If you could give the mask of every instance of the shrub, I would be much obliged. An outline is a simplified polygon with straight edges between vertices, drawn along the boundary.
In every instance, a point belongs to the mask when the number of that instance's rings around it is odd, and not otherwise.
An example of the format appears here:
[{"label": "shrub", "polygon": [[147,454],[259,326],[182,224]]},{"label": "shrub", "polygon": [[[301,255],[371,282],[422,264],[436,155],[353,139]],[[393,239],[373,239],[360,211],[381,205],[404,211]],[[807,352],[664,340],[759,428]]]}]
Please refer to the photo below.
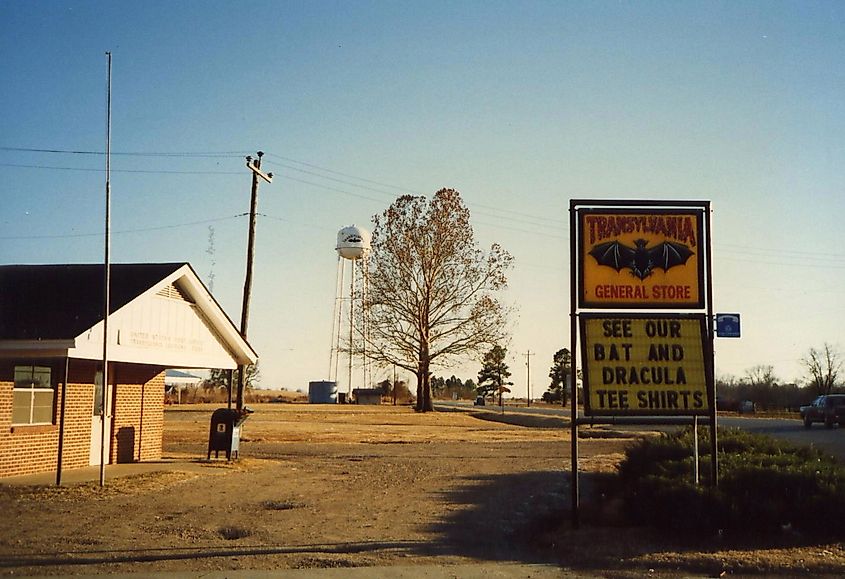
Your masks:
[{"label": "shrub", "polygon": [[[687,429],[674,434],[644,440],[630,448],[619,468],[626,512],[632,521],[670,530],[707,531],[720,530],[737,533],[777,533],[786,528],[810,536],[823,533],[826,538],[845,537],[845,528],[840,524],[845,516],[845,467],[811,447],[797,447],[766,437],[736,430],[719,430],[720,483],[718,489],[708,485],[696,486],[692,479],[693,468],[692,429]],[[706,459],[706,451],[702,451],[702,470],[704,478],[709,478],[709,463]],[[706,450],[710,435],[703,428],[699,447]]]},{"label": "shrub", "polygon": [[244,528],[232,526],[227,526],[219,528],[218,532],[220,536],[227,540],[235,540],[248,537],[252,534],[250,530]]},{"label": "shrub", "polygon": [[681,464],[687,460],[691,463],[693,455],[692,446],[688,447],[676,437],[665,436],[645,441],[628,449],[625,460],[620,464],[619,473],[623,482],[633,482],[651,475],[667,476],[668,471],[676,471],[683,468]]}]

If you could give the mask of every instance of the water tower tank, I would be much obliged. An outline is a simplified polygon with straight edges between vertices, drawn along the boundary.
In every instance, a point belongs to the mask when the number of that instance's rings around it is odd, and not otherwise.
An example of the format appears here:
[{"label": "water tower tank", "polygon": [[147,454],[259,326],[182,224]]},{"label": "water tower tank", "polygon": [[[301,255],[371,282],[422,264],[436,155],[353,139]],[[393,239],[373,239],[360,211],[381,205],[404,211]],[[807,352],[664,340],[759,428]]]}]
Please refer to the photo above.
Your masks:
[{"label": "water tower tank", "polygon": [[333,404],[337,403],[337,383],[333,381],[310,381],[309,386],[308,399],[310,404]]},{"label": "water tower tank", "polygon": [[336,250],[342,258],[352,260],[356,260],[365,256],[370,251],[371,236],[370,232],[360,227],[354,225],[342,228],[338,233]]}]

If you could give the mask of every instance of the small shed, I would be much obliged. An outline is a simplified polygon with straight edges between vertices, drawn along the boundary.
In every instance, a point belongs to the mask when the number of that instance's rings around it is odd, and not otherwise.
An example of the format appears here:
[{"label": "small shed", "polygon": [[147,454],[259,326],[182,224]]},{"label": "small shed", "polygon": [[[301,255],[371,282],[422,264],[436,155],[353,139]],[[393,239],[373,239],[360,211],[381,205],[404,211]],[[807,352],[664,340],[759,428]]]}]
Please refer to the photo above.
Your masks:
[{"label": "small shed", "polygon": [[381,405],[382,390],[377,388],[355,388],[352,392],[355,403],[361,405]]},{"label": "small shed", "polygon": [[166,369],[232,368],[257,362],[257,356],[188,263],[163,263],[159,264],[112,264],[108,332],[108,384],[103,385],[103,265],[0,265],[0,477],[83,467],[93,464],[158,460],[161,456]]},{"label": "small shed", "polygon": [[202,377],[192,373],[184,369],[167,369],[165,373],[165,388],[166,392],[172,395],[175,393],[177,403],[181,403],[182,396],[182,391],[187,388],[196,387],[200,386],[205,381]]}]

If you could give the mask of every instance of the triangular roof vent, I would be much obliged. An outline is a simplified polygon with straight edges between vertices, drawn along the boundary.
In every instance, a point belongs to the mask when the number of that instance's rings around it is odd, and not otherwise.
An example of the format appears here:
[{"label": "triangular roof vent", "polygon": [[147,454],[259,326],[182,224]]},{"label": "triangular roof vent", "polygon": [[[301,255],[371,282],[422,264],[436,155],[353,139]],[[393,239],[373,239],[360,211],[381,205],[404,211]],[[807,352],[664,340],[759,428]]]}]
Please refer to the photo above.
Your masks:
[{"label": "triangular roof vent", "polygon": [[161,288],[156,294],[161,297],[189,303],[195,303],[186,292],[185,292],[175,283],[171,283]]}]

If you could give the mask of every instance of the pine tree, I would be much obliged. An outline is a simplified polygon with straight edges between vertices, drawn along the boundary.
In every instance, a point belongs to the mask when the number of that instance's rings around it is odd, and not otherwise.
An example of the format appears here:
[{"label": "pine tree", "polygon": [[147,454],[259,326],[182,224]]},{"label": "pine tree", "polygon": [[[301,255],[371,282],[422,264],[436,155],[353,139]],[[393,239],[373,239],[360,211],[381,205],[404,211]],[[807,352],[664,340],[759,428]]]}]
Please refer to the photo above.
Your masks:
[{"label": "pine tree", "polygon": [[543,400],[550,402],[561,402],[565,406],[567,403],[567,392],[566,387],[567,377],[571,371],[571,354],[567,348],[562,348],[555,353],[553,357],[553,364],[550,370],[549,375],[551,382],[547,392],[543,396]]},{"label": "pine tree", "polygon": [[490,394],[499,394],[501,403],[501,397],[506,385],[511,385],[513,382],[505,382],[511,375],[505,360],[507,349],[497,345],[489,351],[484,356],[482,368],[478,374],[478,384],[477,391],[479,395],[486,397]]}]

